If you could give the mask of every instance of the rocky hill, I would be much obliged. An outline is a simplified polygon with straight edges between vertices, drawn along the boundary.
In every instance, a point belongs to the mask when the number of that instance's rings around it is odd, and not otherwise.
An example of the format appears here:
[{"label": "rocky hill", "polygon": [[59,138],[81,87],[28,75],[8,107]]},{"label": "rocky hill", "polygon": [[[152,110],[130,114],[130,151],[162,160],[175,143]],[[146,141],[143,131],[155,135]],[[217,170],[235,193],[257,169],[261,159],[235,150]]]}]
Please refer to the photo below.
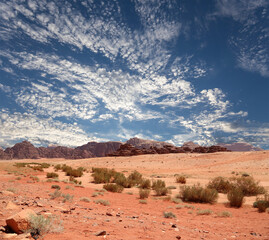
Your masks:
[{"label": "rocky hill", "polygon": [[162,142],[153,140],[148,140],[142,139],[135,137],[134,137],[125,142],[126,144],[130,144],[135,147],[141,149],[145,148],[146,149],[150,149],[152,147],[163,148],[161,147],[168,146],[173,146],[175,145],[166,142]]},{"label": "rocky hill", "polygon": [[254,147],[254,146],[248,143],[242,142],[236,142],[238,143],[233,143],[229,144],[219,143],[218,146],[221,146],[226,148],[231,151],[263,151],[263,149],[258,147]]}]

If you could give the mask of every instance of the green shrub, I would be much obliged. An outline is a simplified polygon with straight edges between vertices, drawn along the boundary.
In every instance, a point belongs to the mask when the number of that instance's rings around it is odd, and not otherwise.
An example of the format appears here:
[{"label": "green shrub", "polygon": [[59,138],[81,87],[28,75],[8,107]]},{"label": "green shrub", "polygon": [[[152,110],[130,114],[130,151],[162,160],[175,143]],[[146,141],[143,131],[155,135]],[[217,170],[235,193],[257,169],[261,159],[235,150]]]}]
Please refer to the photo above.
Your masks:
[{"label": "green shrub", "polygon": [[263,194],[266,192],[264,187],[260,186],[259,185],[259,181],[255,181],[253,177],[249,176],[245,177],[234,177],[230,179],[232,184],[234,188],[240,188],[242,191],[244,196],[255,196],[259,194]]},{"label": "green shrub", "polygon": [[92,173],[92,175],[94,179],[93,182],[97,184],[104,183],[110,183],[112,181],[112,177],[115,175],[115,171],[113,170],[114,169],[110,170],[106,168],[92,168],[93,175]]},{"label": "green shrub", "polygon": [[57,171],[61,170],[62,168],[61,164],[58,164],[54,166],[54,170]]},{"label": "green shrub", "polygon": [[232,185],[229,180],[228,180],[223,177],[219,177],[221,176],[217,177],[212,180],[208,183],[207,187],[211,189],[215,189],[220,193],[228,193],[228,192],[232,187]]},{"label": "green shrub", "polygon": [[85,202],[90,202],[91,200],[89,198],[85,197],[82,197],[78,200]]},{"label": "green shrub", "polygon": [[177,189],[177,187],[175,186],[169,186],[166,188],[172,190],[173,189]]},{"label": "green shrub", "polygon": [[198,215],[208,215],[212,214],[212,210],[208,209],[204,209],[206,210],[201,210],[197,211],[196,215],[197,214]]},{"label": "green shrub", "polygon": [[244,195],[242,189],[237,187],[233,187],[228,193],[227,197],[229,201],[231,207],[241,208],[240,207],[242,206],[244,199]]},{"label": "green shrub", "polygon": [[31,168],[36,171],[40,171],[43,172],[44,171],[42,166],[40,165],[36,165],[38,166],[32,166]]},{"label": "green shrub", "polygon": [[60,192],[57,188],[54,192],[49,194],[51,197],[51,199],[55,199],[62,196],[61,190]]},{"label": "green shrub", "polygon": [[150,189],[140,189],[139,192],[139,198],[142,199],[148,198],[150,193]]},{"label": "green shrub", "polygon": [[224,211],[216,214],[218,215],[216,216],[221,217],[230,217],[233,215],[228,211]]},{"label": "green shrub", "polygon": [[62,188],[58,185],[52,185],[51,187],[52,189],[56,189],[60,190]]},{"label": "green shrub", "polygon": [[256,203],[257,207],[259,212],[265,212],[268,207],[269,209],[269,195],[264,195],[264,197],[257,198]]},{"label": "green shrub", "polygon": [[142,179],[140,184],[140,188],[145,189],[150,189],[151,187],[151,183],[149,179]]},{"label": "green shrub", "polygon": [[100,204],[105,206],[109,206],[110,205],[109,201],[101,199],[98,199],[94,201],[96,204]]},{"label": "green shrub", "polygon": [[41,237],[46,234],[50,232],[53,233],[60,232],[63,230],[62,221],[58,218],[54,216],[51,216],[45,217],[41,215],[30,215],[29,220],[29,229],[26,231],[29,232],[34,239],[38,239],[41,235]]},{"label": "green shrub", "polygon": [[157,197],[158,196],[163,196],[167,195],[168,191],[168,188],[167,190],[165,182],[161,180],[156,180],[158,181],[153,181],[152,184],[152,188],[155,192]]},{"label": "green shrub", "polygon": [[17,190],[13,188],[9,188],[5,190],[11,192],[13,193],[16,193]]},{"label": "green shrub", "polygon": [[108,183],[104,185],[103,188],[107,190],[107,191],[121,193],[124,189],[125,188],[120,185],[111,183]]},{"label": "green shrub", "polygon": [[218,196],[218,192],[214,189],[204,188],[198,184],[199,185],[189,186],[183,186],[181,187],[180,196],[183,201],[188,202],[211,203],[211,204],[217,201]]},{"label": "green shrub", "polygon": [[147,204],[147,200],[139,200],[139,203],[142,204]]},{"label": "green shrub", "polygon": [[142,174],[135,170],[135,171],[131,173],[128,177],[128,180],[134,184],[135,185],[139,185],[142,181]]},{"label": "green shrub", "polygon": [[186,182],[186,177],[182,175],[180,175],[176,177],[176,183],[178,183],[185,184]]},{"label": "green shrub", "polygon": [[172,198],[171,200],[172,202],[177,204],[182,202],[182,200],[177,198]]},{"label": "green shrub", "polygon": [[60,176],[58,174],[53,172],[49,172],[48,174],[47,172],[47,178],[57,178]]},{"label": "green shrub", "polygon": [[70,201],[68,202],[72,202],[73,201],[73,197],[75,196],[68,194],[62,194],[63,200],[63,202]]},{"label": "green shrub", "polygon": [[176,218],[176,215],[171,212],[164,212],[163,214],[165,218]]},{"label": "green shrub", "polygon": [[36,182],[39,182],[41,180],[36,176],[30,176],[31,179]]}]

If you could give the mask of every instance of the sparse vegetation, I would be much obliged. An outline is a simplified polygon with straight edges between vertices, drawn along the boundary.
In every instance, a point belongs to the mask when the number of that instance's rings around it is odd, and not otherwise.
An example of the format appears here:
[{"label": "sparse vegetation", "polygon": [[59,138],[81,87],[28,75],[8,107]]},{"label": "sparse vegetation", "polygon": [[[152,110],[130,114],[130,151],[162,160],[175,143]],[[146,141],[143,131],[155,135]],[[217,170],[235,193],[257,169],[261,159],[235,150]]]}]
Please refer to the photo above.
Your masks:
[{"label": "sparse vegetation", "polygon": [[57,178],[60,176],[56,173],[52,172],[48,172],[46,176],[48,177],[46,178]]},{"label": "sparse vegetation", "polygon": [[142,204],[147,204],[147,200],[139,200],[139,203]]},{"label": "sparse vegetation", "polygon": [[164,212],[163,215],[165,218],[176,218],[176,215],[171,212]]},{"label": "sparse vegetation", "polygon": [[211,215],[213,213],[212,210],[208,209],[203,209],[205,210],[199,210],[195,213],[198,215]]},{"label": "sparse vegetation", "polygon": [[229,191],[227,196],[231,207],[233,207],[240,208],[242,205],[244,201],[244,195],[242,189],[238,187],[234,187]]},{"label": "sparse vegetation", "polygon": [[21,162],[23,163],[15,163],[14,166],[19,168],[28,167],[34,169],[32,170],[40,171],[44,171],[43,168],[47,168],[50,167],[50,164],[46,163],[38,163],[34,162],[30,163],[25,163]]},{"label": "sparse vegetation", "polygon": [[89,198],[85,197],[81,197],[79,200],[83,202],[90,202],[91,200]]},{"label": "sparse vegetation", "polygon": [[144,199],[149,197],[150,191],[149,189],[140,189],[139,192],[139,197],[140,199]]},{"label": "sparse vegetation", "polygon": [[166,188],[172,190],[173,189],[177,189],[177,187],[175,186],[169,186]]},{"label": "sparse vegetation", "polygon": [[216,216],[221,217],[230,217],[233,215],[228,211],[223,211],[216,214],[218,215]]},{"label": "sparse vegetation", "polygon": [[157,197],[158,196],[163,196],[167,195],[168,191],[168,188],[167,190],[165,182],[161,180],[156,180],[158,181],[153,181],[152,184],[152,188],[155,192]]},{"label": "sparse vegetation", "polygon": [[35,239],[37,239],[50,232],[60,232],[63,230],[62,221],[58,218],[54,216],[45,217],[41,215],[35,215],[37,216],[31,215],[30,218],[30,227],[27,232],[30,232],[31,236]]},{"label": "sparse vegetation", "polygon": [[31,179],[35,182],[39,182],[41,180],[36,176],[30,176]]},{"label": "sparse vegetation", "polygon": [[68,202],[66,201],[71,202],[72,202],[74,197],[73,195],[67,194],[62,194],[63,200],[63,202]]},{"label": "sparse vegetation", "polygon": [[217,201],[218,196],[218,192],[214,189],[206,188],[204,188],[198,184],[197,185],[191,186],[183,186],[181,187],[180,196],[183,201],[188,202],[211,203],[212,204]]},{"label": "sparse vegetation", "polygon": [[124,189],[125,188],[120,185],[111,183],[108,183],[104,185],[103,188],[107,190],[107,191],[121,193]]},{"label": "sparse vegetation", "polygon": [[51,198],[51,199],[55,199],[61,197],[62,196],[62,192],[57,189],[54,191],[54,192],[49,194]]},{"label": "sparse vegetation", "polygon": [[105,206],[109,206],[110,205],[109,201],[101,199],[98,199],[94,201],[96,204],[100,204]]},{"label": "sparse vegetation", "polygon": [[269,209],[269,195],[265,194],[267,195],[265,195],[262,197],[257,198],[256,202],[256,206],[257,206],[259,212],[265,212],[268,207]]},{"label": "sparse vegetation", "polygon": [[9,188],[5,190],[11,192],[13,193],[16,193],[17,190],[14,188]]},{"label": "sparse vegetation", "polygon": [[51,187],[52,189],[56,189],[60,190],[62,188],[58,185],[52,185]]},{"label": "sparse vegetation", "polygon": [[149,179],[142,179],[140,184],[140,188],[145,189],[150,189],[151,187],[151,183]]},{"label": "sparse vegetation", "polygon": [[207,187],[211,189],[215,189],[220,193],[228,193],[229,191],[232,187],[232,185],[229,180],[223,177],[219,176],[220,177],[217,177],[213,179],[208,183]]},{"label": "sparse vegetation", "polygon": [[176,183],[185,184],[186,184],[186,177],[182,175],[178,175],[177,177],[176,175]]}]

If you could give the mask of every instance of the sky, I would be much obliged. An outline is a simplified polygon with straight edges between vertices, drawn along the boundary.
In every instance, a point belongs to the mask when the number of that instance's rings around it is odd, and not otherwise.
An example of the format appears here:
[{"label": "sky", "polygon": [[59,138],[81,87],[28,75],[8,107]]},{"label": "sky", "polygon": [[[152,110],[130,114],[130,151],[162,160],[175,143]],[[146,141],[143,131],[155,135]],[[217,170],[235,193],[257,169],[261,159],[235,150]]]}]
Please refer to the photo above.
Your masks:
[{"label": "sky", "polygon": [[269,150],[269,0],[77,0],[0,0],[0,146],[5,148],[23,140],[28,140],[36,146],[46,146],[52,144],[67,146],[78,146],[91,141],[125,141],[133,137],[169,142],[179,146],[188,140],[203,145],[211,145],[219,143],[246,142]]}]

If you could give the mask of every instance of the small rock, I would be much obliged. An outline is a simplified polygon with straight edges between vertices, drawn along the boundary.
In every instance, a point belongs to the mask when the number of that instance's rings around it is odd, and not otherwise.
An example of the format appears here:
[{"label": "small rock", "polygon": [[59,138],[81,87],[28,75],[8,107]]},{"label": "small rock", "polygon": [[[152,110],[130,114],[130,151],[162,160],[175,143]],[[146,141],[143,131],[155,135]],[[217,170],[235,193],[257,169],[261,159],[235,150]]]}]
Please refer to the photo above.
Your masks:
[{"label": "small rock", "polygon": [[171,228],[172,227],[173,228],[177,228],[177,225],[176,224],[172,224]]},{"label": "small rock", "polygon": [[111,213],[107,212],[106,215],[109,216],[113,216]]},{"label": "small rock", "polygon": [[107,234],[106,231],[102,230],[103,231],[100,231],[94,234],[96,236],[103,236]]},{"label": "small rock", "polygon": [[2,194],[6,196],[12,196],[16,195],[12,192],[3,190],[3,191],[0,192]]},{"label": "small rock", "polygon": [[202,231],[205,233],[209,233],[209,231],[205,230]]},{"label": "small rock", "polygon": [[174,228],[174,230],[178,232],[180,230],[178,228]]},{"label": "small rock", "polygon": [[5,234],[1,237],[4,239],[13,239],[17,237],[17,234],[15,233],[8,233],[10,234]]},{"label": "small rock", "polygon": [[176,239],[181,239],[181,236],[177,235],[179,236],[176,236]]},{"label": "small rock", "polygon": [[116,216],[119,217],[121,216],[120,213],[117,213]]}]

